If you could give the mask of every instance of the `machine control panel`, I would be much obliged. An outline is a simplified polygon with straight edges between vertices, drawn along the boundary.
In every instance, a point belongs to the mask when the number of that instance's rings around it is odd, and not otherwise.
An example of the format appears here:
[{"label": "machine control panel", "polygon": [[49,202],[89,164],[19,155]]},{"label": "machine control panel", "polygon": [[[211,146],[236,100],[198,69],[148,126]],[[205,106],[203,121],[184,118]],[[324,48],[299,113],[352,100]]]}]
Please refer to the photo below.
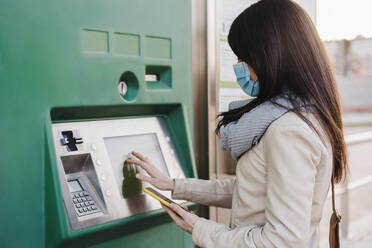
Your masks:
[{"label": "machine control panel", "polygon": [[99,212],[101,212],[95,201],[87,189],[82,182],[82,180],[78,178],[74,179],[72,179],[68,180],[68,188],[69,188],[74,206],[76,212],[79,217]]},{"label": "machine control panel", "polygon": [[[148,174],[139,167],[126,163],[129,154],[134,151],[150,158],[159,171],[173,178],[185,178],[175,145],[173,136],[166,120],[161,117],[145,117],[141,118],[131,118],[108,120],[97,120],[77,122],[52,123],[55,149],[57,159],[60,183],[65,206],[71,229],[74,231],[162,208],[157,200],[144,194],[142,189],[150,185],[145,182],[138,182],[133,180],[133,175],[137,173]],[[171,191],[161,191],[166,197],[171,198]],[[183,201],[174,200],[179,204]]]}]

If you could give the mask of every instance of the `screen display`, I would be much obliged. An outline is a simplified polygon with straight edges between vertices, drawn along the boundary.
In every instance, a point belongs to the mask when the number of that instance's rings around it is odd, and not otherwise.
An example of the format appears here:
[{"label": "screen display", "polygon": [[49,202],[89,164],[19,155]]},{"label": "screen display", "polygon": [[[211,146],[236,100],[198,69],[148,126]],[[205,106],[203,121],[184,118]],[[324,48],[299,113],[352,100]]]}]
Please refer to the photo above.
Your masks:
[{"label": "screen display", "polygon": [[77,181],[79,180],[71,180],[73,181],[68,181],[68,185],[70,192],[74,192],[81,191],[83,190],[79,182]]},{"label": "screen display", "polygon": [[[154,165],[162,172],[166,175],[169,175],[168,169],[165,161],[163,155],[159,142],[158,138],[156,133],[144,133],[146,134],[130,135],[126,136],[108,137],[104,138],[104,140],[111,163],[115,177],[116,177],[118,187],[121,193],[123,194],[123,187],[132,192],[124,192],[129,194],[127,195],[136,195],[136,192],[139,191],[139,185],[131,184],[134,180],[129,179],[124,181],[123,171],[124,163],[128,156],[131,151],[136,151],[149,158]],[[140,167],[136,168],[143,174],[147,174]],[[147,183],[143,183],[143,187],[147,187]]]}]

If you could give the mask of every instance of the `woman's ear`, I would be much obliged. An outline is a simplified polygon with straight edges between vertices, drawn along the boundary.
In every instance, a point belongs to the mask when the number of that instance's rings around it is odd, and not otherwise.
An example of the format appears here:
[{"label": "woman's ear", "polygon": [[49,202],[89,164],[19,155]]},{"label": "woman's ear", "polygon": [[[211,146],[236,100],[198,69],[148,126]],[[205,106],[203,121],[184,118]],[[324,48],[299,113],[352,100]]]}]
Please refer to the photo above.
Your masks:
[{"label": "woman's ear", "polygon": [[249,71],[250,69],[251,80],[256,81],[258,80],[258,76],[257,75],[253,69],[250,65],[248,65]]}]

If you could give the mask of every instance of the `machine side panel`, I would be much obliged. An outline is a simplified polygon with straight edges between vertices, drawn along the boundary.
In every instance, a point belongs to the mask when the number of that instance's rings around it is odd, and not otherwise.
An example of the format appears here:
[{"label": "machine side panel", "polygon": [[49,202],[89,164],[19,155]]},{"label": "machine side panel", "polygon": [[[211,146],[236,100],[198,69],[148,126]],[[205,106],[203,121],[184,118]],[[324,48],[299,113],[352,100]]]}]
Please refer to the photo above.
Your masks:
[{"label": "machine side panel", "polygon": [[[52,175],[45,167],[45,121],[51,109],[57,107],[120,106],[142,105],[151,108],[151,104],[181,104],[187,106],[186,132],[192,134],[193,110],[191,72],[191,22],[190,1],[152,0],[135,1],[127,0],[79,0],[51,1],[43,0],[21,1],[2,0],[0,4],[0,106],[1,120],[0,165],[1,184],[0,188],[1,214],[0,242],[2,247],[49,247],[45,243],[45,213],[54,205],[45,205],[46,188],[52,185],[51,180],[43,177]],[[127,71],[131,72],[138,81],[138,91],[129,102],[124,100],[118,94],[117,85],[122,74]],[[159,86],[146,87],[145,76],[147,66],[152,71],[165,72],[166,80]],[[64,225],[60,215],[55,220],[55,225]],[[173,224],[164,224],[163,228],[173,228]],[[189,161],[193,161],[190,154],[185,154]],[[57,231],[64,227],[56,226]],[[159,49],[157,52],[147,49]]]}]

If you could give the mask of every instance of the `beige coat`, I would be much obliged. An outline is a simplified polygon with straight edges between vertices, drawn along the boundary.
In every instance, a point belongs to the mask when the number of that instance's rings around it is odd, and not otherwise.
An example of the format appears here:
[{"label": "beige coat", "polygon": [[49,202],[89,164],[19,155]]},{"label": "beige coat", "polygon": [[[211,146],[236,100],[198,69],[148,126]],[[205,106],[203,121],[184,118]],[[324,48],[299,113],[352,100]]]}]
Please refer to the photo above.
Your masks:
[{"label": "beige coat", "polygon": [[[332,166],[332,151],[329,141],[323,132],[321,138],[296,114],[289,112],[272,123],[258,144],[243,155],[238,161],[235,178],[223,180],[175,179],[175,188],[171,196],[175,199],[183,199],[206,205],[232,209],[231,222],[230,227],[203,218],[199,218],[195,224],[192,234],[192,239],[197,246],[208,248],[228,247],[241,248],[267,248],[271,247],[286,248],[314,248],[319,246],[319,225],[322,215],[322,210],[329,190]],[[318,123],[312,115],[307,115],[315,126],[321,131]]]}]

